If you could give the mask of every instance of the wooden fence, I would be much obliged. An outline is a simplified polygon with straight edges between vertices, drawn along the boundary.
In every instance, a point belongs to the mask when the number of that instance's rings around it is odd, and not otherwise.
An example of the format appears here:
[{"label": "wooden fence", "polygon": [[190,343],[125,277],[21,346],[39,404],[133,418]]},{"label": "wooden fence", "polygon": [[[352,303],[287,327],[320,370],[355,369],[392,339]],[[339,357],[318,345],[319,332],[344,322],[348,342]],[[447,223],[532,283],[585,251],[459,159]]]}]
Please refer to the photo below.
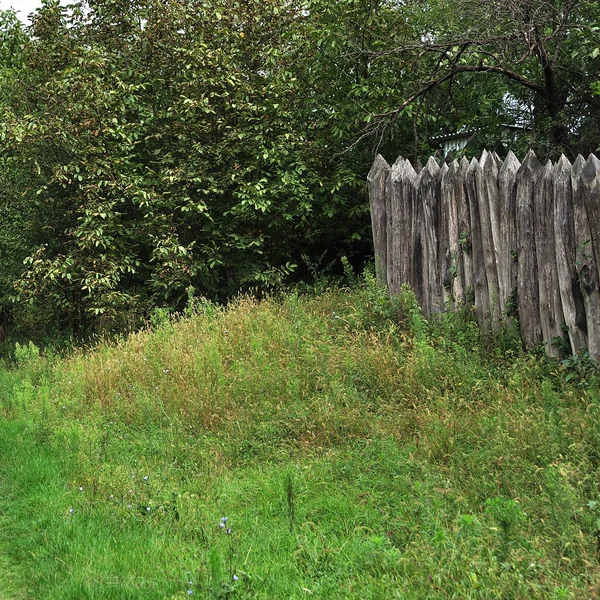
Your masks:
[{"label": "wooden fence", "polygon": [[567,339],[574,354],[587,348],[593,359],[600,364],[600,292],[598,272],[600,261],[600,160],[592,154],[587,160],[579,155],[573,164],[563,155],[556,163],[541,164],[532,150],[521,164],[512,152],[502,161],[496,154],[484,151],[480,158],[440,165],[432,158],[417,172],[410,162],[401,157],[390,167],[383,157],[377,156],[368,176],[374,244],[378,277],[395,294],[403,283],[412,287],[426,316],[467,303],[474,305],[480,325],[484,328],[495,327],[517,316],[524,345],[528,350],[543,342],[550,353],[559,355],[559,348],[552,342],[555,337]]}]

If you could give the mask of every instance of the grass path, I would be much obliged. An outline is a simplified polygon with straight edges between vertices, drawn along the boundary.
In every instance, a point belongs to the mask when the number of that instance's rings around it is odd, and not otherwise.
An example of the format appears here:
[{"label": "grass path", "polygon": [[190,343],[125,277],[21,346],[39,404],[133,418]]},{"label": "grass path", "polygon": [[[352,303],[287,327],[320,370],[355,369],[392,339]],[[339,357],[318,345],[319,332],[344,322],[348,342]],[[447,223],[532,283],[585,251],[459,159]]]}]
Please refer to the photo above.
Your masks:
[{"label": "grass path", "polygon": [[0,420],[0,597],[6,600],[18,600],[31,598],[27,588],[30,577],[26,566],[28,561],[25,548],[43,544],[43,534],[38,525],[47,518],[47,504],[55,505],[60,498],[61,486],[64,487],[60,466],[51,453],[35,444],[31,433],[22,422]]}]

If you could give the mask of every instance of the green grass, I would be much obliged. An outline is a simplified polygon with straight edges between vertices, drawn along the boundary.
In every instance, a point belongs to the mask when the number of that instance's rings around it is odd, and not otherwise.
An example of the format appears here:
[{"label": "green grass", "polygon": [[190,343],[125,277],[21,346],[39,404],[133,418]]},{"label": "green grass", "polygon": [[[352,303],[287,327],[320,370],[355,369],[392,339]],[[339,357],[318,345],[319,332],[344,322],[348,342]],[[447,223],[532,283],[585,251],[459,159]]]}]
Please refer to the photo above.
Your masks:
[{"label": "green grass", "polygon": [[310,298],[291,294],[259,303],[243,298],[225,310],[202,302],[187,317],[129,337],[65,359],[39,356],[32,346],[17,351],[18,368],[1,373],[0,392],[0,599],[157,598],[215,598],[402,598],[590,598],[598,595],[600,407],[596,373],[567,371],[551,360],[521,353],[507,332],[491,345],[481,339],[469,316],[453,316],[426,324],[408,295],[394,304],[369,280],[350,289],[335,289]]}]

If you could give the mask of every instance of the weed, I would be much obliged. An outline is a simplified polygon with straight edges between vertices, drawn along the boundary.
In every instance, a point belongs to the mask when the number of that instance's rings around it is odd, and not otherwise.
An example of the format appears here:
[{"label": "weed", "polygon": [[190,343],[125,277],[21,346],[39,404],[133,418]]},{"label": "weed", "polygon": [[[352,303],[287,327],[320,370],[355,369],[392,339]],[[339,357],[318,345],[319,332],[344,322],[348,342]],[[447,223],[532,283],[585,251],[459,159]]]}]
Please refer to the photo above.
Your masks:
[{"label": "weed", "polygon": [[576,385],[580,387],[584,386],[597,378],[599,372],[597,363],[592,359],[587,350],[583,350],[576,354],[572,354],[560,362],[563,370],[563,376],[565,381]]}]

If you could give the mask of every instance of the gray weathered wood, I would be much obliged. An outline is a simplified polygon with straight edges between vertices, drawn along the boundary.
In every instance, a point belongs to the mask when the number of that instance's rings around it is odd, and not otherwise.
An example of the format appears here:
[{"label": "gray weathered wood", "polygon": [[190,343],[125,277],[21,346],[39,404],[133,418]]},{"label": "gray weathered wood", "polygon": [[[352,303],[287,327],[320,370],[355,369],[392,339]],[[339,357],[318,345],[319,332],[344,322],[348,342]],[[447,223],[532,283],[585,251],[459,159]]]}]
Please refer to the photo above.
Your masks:
[{"label": "gray weathered wood", "polygon": [[445,162],[441,167],[439,176],[440,180],[440,195],[438,199],[438,217],[439,224],[437,233],[439,270],[438,274],[439,280],[439,287],[442,298],[443,306],[448,307],[451,300],[451,268],[450,245],[449,233],[451,216],[450,214],[451,190],[452,184],[449,175],[450,168]]},{"label": "gray weathered wood", "polygon": [[455,193],[456,197],[458,216],[459,269],[458,274],[460,279],[461,291],[456,291],[457,299],[461,302],[474,301],[471,297],[473,289],[472,241],[472,230],[470,213],[467,190],[467,175],[469,171],[469,161],[463,157],[460,161],[456,177]]},{"label": "gray weathered wood", "polygon": [[395,254],[393,266],[394,272],[394,285],[389,288],[394,293],[398,292],[401,285],[408,284],[412,286],[413,280],[411,273],[412,241],[412,229],[414,206],[416,173],[408,160],[397,161],[392,167],[391,174],[391,194],[393,198],[394,245],[393,246]]},{"label": "gray weathered wood", "polygon": [[462,267],[460,263],[459,230],[459,208],[457,195],[458,191],[459,163],[455,160],[451,164],[442,181],[442,197],[446,202],[446,210],[448,226],[447,232],[448,244],[448,259],[445,273],[444,288],[447,293],[446,304],[455,308],[464,302],[464,291],[460,272]]},{"label": "gray weathered wood", "polygon": [[470,162],[466,177],[467,203],[469,207],[471,226],[472,266],[473,272],[473,292],[476,313],[480,324],[484,329],[488,321],[489,309],[489,301],[488,288],[483,247],[480,208],[478,200],[477,175],[480,165],[474,157]]},{"label": "gray weathered wood", "polygon": [[592,242],[596,264],[598,266],[600,259],[600,161],[595,155],[590,154],[581,175],[582,191],[584,195],[584,201],[590,227]]},{"label": "gray weathered wood", "polygon": [[387,242],[387,270],[386,279],[389,291],[392,293],[398,293],[400,285],[399,282],[399,251],[400,229],[402,217],[395,193],[392,177],[395,168],[396,169],[406,161],[400,155],[390,168],[390,172],[386,184],[386,220]]},{"label": "gray weathered wood", "polygon": [[500,214],[500,233],[499,250],[497,254],[498,278],[500,293],[500,305],[504,316],[508,315],[515,309],[514,304],[516,292],[517,276],[517,267],[516,258],[517,254],[516,213],[516,177],[521,164],[513,153],[509,152],[501,167],[499,174]]},{"label": "gray weathered wood", "polygon": [[548,353],[556,356],[560,356],[560,348],[552,341],[562,338],[564,322],[557,270],[554,223],[554,211],[552,163],[548,160],[540,172],[534,188],[534,211],[536,256],[538,279],[540,324],[542,331],[542,337]]},{"label": "gray weathered wood", "polygon": [[533,151],[530,150],[517,175],[516,205],[517,213],[516,217],[517,225],[517,307],[522,340],[526,349],[531,349],[542,342],[542,335],[539,311],[539,292],[535,240],[535,229],[533,199],[534,186],[542,167]]},{"label": "gray weathered wood", "polygon": [[427,317],[442,310],[443,302],[439,287],[440,278],[439,273],[438,246],[437,240],[440,180],[440,168],[432,156],[418,176],[416,187],[418,191],[417,204],[421,204],[422,216],[420,226],[422,248],[421,281],[423,296],[423,311]]},{"label": "gray weathered wood", "polygon": [[530,349],[544,341],[550,353],[559,353],[551,341],[567,329],[572,352],[580,352],[587,346],[592,357],[600,363],[600,289],[598,263],[600,256],[600,161],[592,154],[587,161],[579,156],[572,166],[563,155],[555,166],[549,161],[543,168],[532,151],[521,165],[511,152],[503,162],[495,153],[484,152],[479,160],[454,162],[440,168],[432,157],[419,172],[400,156],[391,168],[382,157],[378,156],[368,176],[378,279],[395,294],[405,282],[412,287],[426,316],[473,300],[480,325],[485,329],[498,323],[498,316],[508,323],[513,314],[518,315],[523,345]]},{"label": "gray weathered wood", "polygon": [[572,352],[577,353],[587,348],[587,339],[583,296],[579,287],[576,266],[576,245],[573,197],[571,181],[572,165],[563,154],[552,170],[553,189],[554,232],[556,247],[556,259],[557,271],[562,308]]},{"label": "gray weathered wood", "polygon": [[583,173],[587,165],[583,157],[578,156],[573,165],[572,176],[573,205],[574,209],[576,256],[576,267],[578,279],[584,302],[584,307],[586,318],[586,329],[588,340],[589,355],[600,365],[600,298],[598,264],[594,251],[592,239],[592,229],[589,219],[587,207],[593,200],[585,198],[590,190],[590,186],[585,184]]},{"label": "gray weathered wood", "polygon": [[477,198],[479,211],[482,251],[487,284],[488,312],[485,318],[489,319],[492,329],[498,321],[500,313],[500,298],[496,260],[496,250],[499,246],[500,231],[499,216],[499,207],[498,164],[493,155],[484,150],[479,163],[479,168],[476,173]]},{"label": "gray weathered wood", "polygon": [[381,155],[377,155],[367,177],[369,192],[375,259],[377,279],[381,284],[387,284],[387,230],[386,232],[387,220],[386,209],[387,183],[390,171],[390,166]]}]

